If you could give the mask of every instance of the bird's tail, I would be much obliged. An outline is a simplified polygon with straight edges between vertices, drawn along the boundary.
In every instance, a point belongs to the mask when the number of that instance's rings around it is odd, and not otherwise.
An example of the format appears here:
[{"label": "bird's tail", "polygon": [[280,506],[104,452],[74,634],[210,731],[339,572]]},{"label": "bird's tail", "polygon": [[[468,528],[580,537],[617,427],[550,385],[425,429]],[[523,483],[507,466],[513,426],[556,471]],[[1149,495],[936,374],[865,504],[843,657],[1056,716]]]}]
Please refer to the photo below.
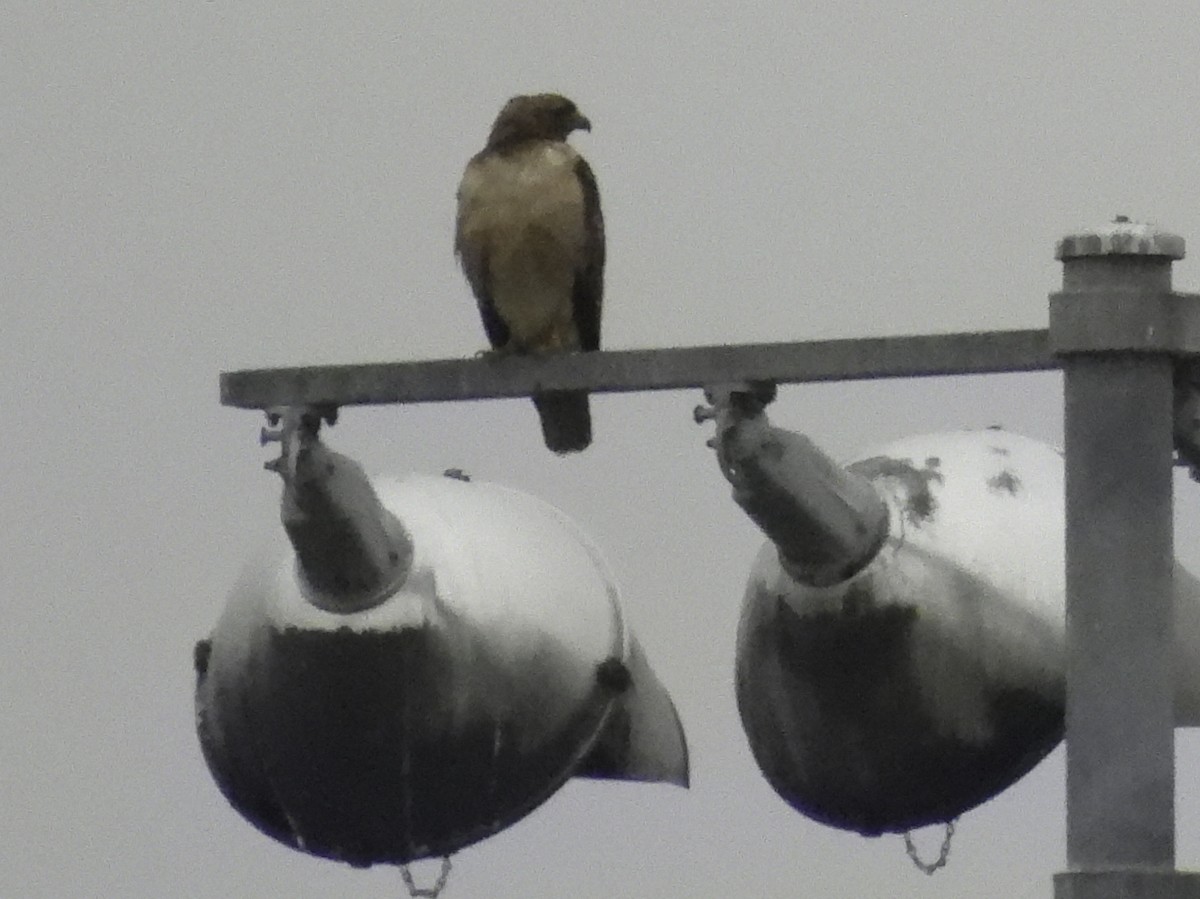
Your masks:
[{"label": "bird's tail", "polygon": [[553,391],[535,396],[533,400],[540,418],[545,444],[551,450],[559,454],[581,451],[589,446],[592,438],[589,399],[586,391]]}]

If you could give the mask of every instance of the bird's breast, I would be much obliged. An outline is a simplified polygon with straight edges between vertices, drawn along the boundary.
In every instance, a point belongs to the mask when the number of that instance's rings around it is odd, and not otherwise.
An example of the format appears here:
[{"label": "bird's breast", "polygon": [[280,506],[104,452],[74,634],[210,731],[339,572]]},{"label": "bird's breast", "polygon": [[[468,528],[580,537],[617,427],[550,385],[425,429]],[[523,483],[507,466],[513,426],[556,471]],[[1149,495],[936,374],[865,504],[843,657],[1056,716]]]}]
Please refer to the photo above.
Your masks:
[{"label": "bird's breast", "polygon": [[461,251],[485,262],[490,299],[518,346],[528,350],[573,347],[579,342],[572,325],[571,299],[577,271],[583,268],[586,237],[583,190],[575,171],[578,157],[567,144],[549,143],[505,155],[495,154],[478,157],[467,167],[459,192],[458,242]]},{"label": "bird's breast", "polygon": [[577,156],[567,144],[547,144],[508,155],[490,155],[475,159],[467,168],[459,192],[460,231],[466,240],[485,240],[492,252],[520,250],[523,245],[531,244],[530,253],[546,242],[558,243],[566,250],[579,252],[584,242],[584,208],[583,191],[575,172]]}]

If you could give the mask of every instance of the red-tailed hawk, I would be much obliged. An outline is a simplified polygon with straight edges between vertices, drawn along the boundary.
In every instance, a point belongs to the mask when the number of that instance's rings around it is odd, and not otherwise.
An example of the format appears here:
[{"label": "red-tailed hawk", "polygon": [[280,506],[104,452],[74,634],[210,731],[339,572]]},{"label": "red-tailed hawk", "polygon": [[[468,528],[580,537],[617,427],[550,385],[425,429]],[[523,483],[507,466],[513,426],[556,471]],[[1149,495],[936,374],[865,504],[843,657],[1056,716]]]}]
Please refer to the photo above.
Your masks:
[{"label": "red-tailed hawk", "polygon": [[[598,350],[605,250],[603,223],[596,181],[588,164],[565,140],[576,129],[590,130],[590,124],[571,101],[554,93],[512,97],[499,112],[484,149],[469,161],[459,187],[455,249],[478,303],[486,335],[496,352],[530,354]],[[592,441],[588,394],[582,391],[559,391],[534,396],[547,447],[559,454],[582,450]]]}]

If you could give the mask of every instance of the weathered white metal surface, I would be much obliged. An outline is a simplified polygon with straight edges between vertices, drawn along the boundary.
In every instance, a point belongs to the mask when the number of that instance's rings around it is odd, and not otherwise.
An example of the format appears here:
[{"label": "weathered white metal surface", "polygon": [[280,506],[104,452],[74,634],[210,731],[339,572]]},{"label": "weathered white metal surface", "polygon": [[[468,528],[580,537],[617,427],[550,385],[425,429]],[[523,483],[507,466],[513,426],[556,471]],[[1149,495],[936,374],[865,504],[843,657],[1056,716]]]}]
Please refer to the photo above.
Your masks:
[{"label": "weathered white metal surface", "polygon": [[[865,833],[897,831],[952,818],[1003,790],[1037,763],[1062,738],[1065,689],[1065,620],[1063,462],[1057,449],[1014,434],[993,429],[921,436],[898,441],[847,466],[872,480],[889,506],[889,537],[875,559],[856,575],[832,587],[805,586],[786,575],[773,543],[765,544],[753,567],[738,635],[737,688],[739,708],[754,754],[766,777],[789,803],[818,821]],[[1189,573],[1177,568],[1178,721],[1182,725],[1200,724],[1200,585]]]},{"label": "weathered white metal surface", "polygon": [[414,547],[411,568],[401,587],[383,602],[361,611],[338,614],[306,595],[296,575],[294,555],[283,534],[247,568],[198,663],[197,710],[201,741],[214,776],[233,805],[265,832],[301,850],[362,865],[448,853],[504,828],[540,804],[573,774],[687,783],[687,759],[683,735],[671,701],[646,664],[624,620],[612,577],[590,541],[560,512],[534,498],[496,485],[445,478],[414,476],[373,482],[383,506],[402,522]]}]

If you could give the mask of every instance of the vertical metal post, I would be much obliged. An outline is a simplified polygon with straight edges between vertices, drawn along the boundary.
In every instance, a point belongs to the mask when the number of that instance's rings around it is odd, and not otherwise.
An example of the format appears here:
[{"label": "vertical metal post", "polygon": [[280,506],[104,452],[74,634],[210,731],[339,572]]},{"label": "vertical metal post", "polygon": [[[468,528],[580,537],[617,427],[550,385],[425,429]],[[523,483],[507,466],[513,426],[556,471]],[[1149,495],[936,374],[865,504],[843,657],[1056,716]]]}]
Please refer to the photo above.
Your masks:
[{"label": "vertical metal post", "polygon": [[1119,219],[1108,228],[1064,238],[1056,252],[1064,265],[1063,291],[1052,298],[1051,342],[1068,330],[1064,355],[1066,482],[1067,858],[1070,871],[1055,876],[1055,899],[1102,899],[1200,896],[1200,877],[1174,871],[1174,739],[1172,636],[1172,359],[1165,351],[1149,350],[1139,336],[1139,314],[1149,323],[1171,291],[1171,263],[1183,255],[1182,239]]}]

